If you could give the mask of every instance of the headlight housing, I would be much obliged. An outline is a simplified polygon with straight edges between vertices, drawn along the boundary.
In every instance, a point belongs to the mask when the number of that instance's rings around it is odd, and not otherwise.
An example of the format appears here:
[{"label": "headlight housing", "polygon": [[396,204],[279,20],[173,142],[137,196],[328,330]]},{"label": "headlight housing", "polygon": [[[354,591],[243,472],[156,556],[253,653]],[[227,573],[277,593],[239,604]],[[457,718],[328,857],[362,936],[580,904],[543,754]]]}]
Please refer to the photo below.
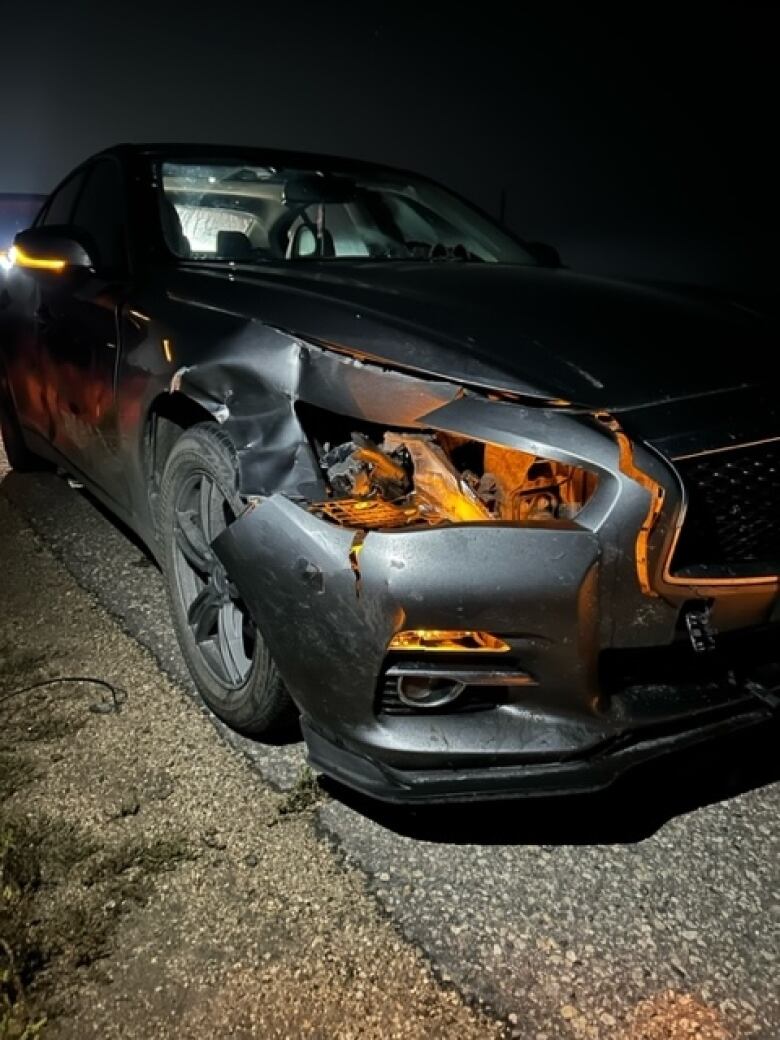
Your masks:
[{"label": "headlight housing", "polygon": [[332,496],[309,506],[315,513],[338,524],[352,528],[373,529],[449,523],[529,522],[573,519],[594,493],[598,480],[596,474],[582,468],[494,444],[443,432],[372,430],[373,437],[362,431],[351,432],[350,439],[334,445],[316,443],[319,462]]}]

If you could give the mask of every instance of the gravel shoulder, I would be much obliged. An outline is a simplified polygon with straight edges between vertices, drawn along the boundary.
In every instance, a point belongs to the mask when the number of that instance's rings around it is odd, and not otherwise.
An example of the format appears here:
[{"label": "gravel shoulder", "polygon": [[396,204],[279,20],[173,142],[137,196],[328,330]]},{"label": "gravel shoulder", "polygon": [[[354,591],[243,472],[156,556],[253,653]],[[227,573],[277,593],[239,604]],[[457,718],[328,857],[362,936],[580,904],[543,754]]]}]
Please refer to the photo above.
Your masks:
[{"label": "gravel shoulder", "polygon": [[[501,1028],[465,1005],[454,989],[437,983],[424,959],[379,912],[360,872],[345,868],[312,827],[312,807],[320,793],[304,776],[289,794],[275,792],[220,738],[206,715],[162,674],[153,659],[92,602],[0,497],[0,572],[2,579],[0,622],[0,781],[4,892],[0,919],[4,938],[14,946],[17,972],[25,979],[31,1022],[47,1014],[46,1038],[118,1037],[497,1037]],[[63,675],[100,677],[121,691],[118,712],[110,691],[84,683],[62,683],[3,700],[10,693],[28,684]]]}]

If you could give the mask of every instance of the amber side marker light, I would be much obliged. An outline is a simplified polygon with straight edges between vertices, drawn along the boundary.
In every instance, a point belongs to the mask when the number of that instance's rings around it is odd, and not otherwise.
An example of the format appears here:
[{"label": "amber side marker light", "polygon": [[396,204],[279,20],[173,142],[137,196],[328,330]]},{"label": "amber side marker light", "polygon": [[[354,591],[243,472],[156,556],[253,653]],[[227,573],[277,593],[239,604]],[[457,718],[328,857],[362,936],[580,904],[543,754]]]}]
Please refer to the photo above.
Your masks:
[{"label": "amber side marker light", "polygon": [[53,258],[33,257],[27,254],[17,246],[13,246],[9,253],[9,258],[10,264],[30,269],[47,270],[60,273],[67,266],[67,262],[63,259]]},{"label": "amber side marker light", "polygon": [[510,650],[509,645],[499,638],[487,632],[438,630],[407,630],[396,633],[389,645],[388,650],[448,652],[483,652],[502,653]]},{"label": "amber side marker light", "polygon": [[634,464],[631,442],[623,432],[616,432],[619,448],[619,463],[621,471],[636,481],[650,493],[651,499],[649,508],[636,540],[635,554],[638,580],[643,593],[650,596],[658,596],[657,592],[652,588],[649,571],[649,558],[648,545],[650,536],[663,506],[664,489]]},{"label": "amber side marker light", "polygon": [[660,595],[652,587],[649,570],[649,539],[663,506],[664,500],[664,488],[637,466],[634,460],[632,442],[622,430],[618,422],[607,413],[600,413],[598,417],[603,424],[612,431],[616,438],[619,452],[619,467],[621,472],[638,483],[650,493],[650,504],[644,521],[637,535],[635,546],[635,558],[638,581],[643,594],[654,597]]}]

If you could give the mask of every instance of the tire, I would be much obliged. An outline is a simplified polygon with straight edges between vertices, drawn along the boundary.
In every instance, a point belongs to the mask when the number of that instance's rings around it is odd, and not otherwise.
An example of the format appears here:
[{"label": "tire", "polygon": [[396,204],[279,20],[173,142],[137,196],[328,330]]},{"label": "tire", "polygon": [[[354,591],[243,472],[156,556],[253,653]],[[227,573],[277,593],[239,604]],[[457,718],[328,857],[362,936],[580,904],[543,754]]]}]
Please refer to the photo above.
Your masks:
[{"label": "tire", "polygon": [[232,442],[218,427],[206,421],[185,431],[173,446],[165,464],[160,487],[159,539],[172,619],[183,656],[200,695],[215,714],[233,728],[244,733],[268,736],[288,731],[298,714],[253,619],[209,545],[212,540],[234,519],[242,507],[237,491],[237,464]]},{"label": "tire", "polygon": [[10,467],[17,472],[31,472],[46,471],[54,468],[46,460],[29,450],[24,441],[23,435],[12,403],[0,393],[0,430],[5,451]]}]

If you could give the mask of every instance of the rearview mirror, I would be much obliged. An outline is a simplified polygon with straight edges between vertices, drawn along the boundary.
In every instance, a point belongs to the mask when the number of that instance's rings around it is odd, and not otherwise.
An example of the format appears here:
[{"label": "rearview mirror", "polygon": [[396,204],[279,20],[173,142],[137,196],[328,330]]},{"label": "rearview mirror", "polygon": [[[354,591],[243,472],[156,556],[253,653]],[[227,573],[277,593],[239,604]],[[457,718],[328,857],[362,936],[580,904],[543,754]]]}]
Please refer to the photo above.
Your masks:
[{"label": "rearview mirror", "polygon": [[328,174],[324,175],[303,173],[289,178],[285,185],[283,193],[283,204],[294,207],[315,204],[345,204],[355,199],[356,185],[354,181],[346,177]]},{"label": "rearview mirror", "polygon": [[52,225],[41,227],[30,228],[17,234],[9,257],[12,264],[24,268],[60,273],[67,268],[88,268],[94,265],[87,250],[75,236],[75,229],[66,225]]}]

